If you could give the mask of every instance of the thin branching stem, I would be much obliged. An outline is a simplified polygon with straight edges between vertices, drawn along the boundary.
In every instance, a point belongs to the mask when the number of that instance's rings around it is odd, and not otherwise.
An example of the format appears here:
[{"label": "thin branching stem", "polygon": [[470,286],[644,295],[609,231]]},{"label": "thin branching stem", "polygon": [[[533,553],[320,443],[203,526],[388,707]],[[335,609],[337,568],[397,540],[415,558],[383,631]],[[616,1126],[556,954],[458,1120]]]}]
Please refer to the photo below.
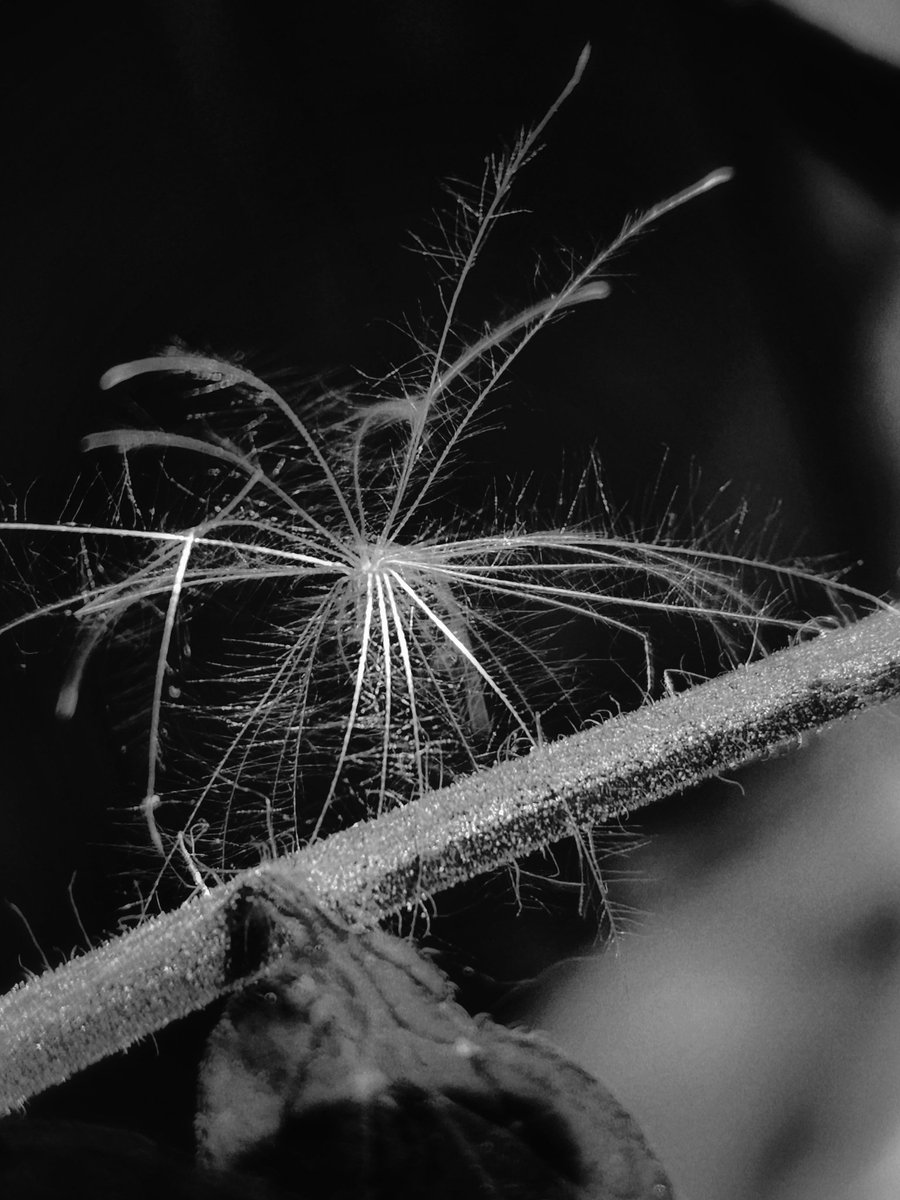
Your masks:
[{"label": "thin branching stem", "polygon": [[[900,614],[880,611],[849,627],[832,631],[702,685],[471,776],[408,805],[342,831],[298,853],[258,867],[48,973],[16,987],[0,1001],[0,1113],[11,1111],[34,1095],[239,986],[253,971],[234,962],[233,934],[241,929],[239,906],[248,889],[263,889],[272,877],[299,882],[323,904],[358,922],[377,920],[483,872],[503,866],[571,834],[584,838],[595,824],[615,820],[712,775],[797,745],[801,736],[900,694]],[[255,962],[257,973],[269,963]]]}]

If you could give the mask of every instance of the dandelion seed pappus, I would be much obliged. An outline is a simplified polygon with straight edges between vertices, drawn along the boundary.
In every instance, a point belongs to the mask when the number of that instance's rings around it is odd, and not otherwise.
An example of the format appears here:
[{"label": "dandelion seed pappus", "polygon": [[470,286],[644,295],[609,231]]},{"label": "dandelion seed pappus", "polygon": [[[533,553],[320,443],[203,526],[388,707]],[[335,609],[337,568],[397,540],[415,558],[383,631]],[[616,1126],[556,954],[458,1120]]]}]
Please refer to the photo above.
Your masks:
[{"label": "dandelion seed pappus", "polygon": [[[672,1186],[633,1118],[602,1085],[537,1036],[508,1029],[483,1016],[474,1019],[455,1002],[451,985],[441,971],[408,942],[374,929],[358,931],[329,915],[292,882],[274,882],[242,899],[238,921],[265,925],[284,950],[275,970],[232,997],[210,1038],[201,1072],[197,1128],[199,1156],[204,1165],[255,1174],[278,1186],[293,1186],[305,1200],[393,1200],[400,1197],[541,1200],[673,1200]],[[244,933],[239,925],[232,936],[243,945]]]},{"label": "dandelion seed pappus", "polygon": [[[434,331],[414,337],[409,361],[379,376],[360,371],[346,389],[256,373],[246,362],[174,342],[107,369],[99,384],[130,413],[144,412],[147,428],[103,428],[81,442],[96,466],[95,491],[86,477],[63,521],[9,520],[0,524],[4,553],[24,551],[16,586],[27,602],[0,630],[14,635],[31,621],[62,619],[75,631],[72,663],[59,691],[59,717],[71,719],[94,659],[116,738],[120,737],[131,812],[155,866],[140,913],[146,916],[170,885],[180,896],[258,865],[262,845],[269,857],[300,849],[347,826],[602,719],[602,715],[658,698],[673,663],[701,674],[759,654],[769,631],[783,642],[802,633],[808,619],[781,603],[789,592],[810,589],[820,600],[862,595],[800,565],[777,566],[742,554],[741,516],[675,538],[671,521],[636,529],[608,504],[597,461],[590,457],[576,489],[548,513],[508,478],[492,474],[471,511],[456,501],[488,412],[534,338],[576,309],[607,303],[609,263],[651,224],[727,181],[728,169],[714,171],[625,223],[610,244],[572,260],[554,282],[537,272],[543,291],[512,316],[493,322],[466,312],[487,241],[515,217],[511,194],[589,62],[586,46],[568,83],[537,124],[521,131],[505,154],[487,157],[480,182],[448,184],[449,212],[434,244],[416,243],[437,273]],[[75,555],[81,577],[45,603],[34,596],[28,545],[46,539]],[[688,664],[672,637],[687,639]]]}]

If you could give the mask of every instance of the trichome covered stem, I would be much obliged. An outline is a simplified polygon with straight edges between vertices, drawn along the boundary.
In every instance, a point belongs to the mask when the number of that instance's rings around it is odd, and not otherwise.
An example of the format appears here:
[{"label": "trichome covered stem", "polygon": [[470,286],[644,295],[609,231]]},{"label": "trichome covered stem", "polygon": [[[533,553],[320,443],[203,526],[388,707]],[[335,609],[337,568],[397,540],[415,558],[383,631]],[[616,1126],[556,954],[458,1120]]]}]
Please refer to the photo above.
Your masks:
[{"label": "trichome covered stem", "polygon": [[627,814],[712,775],[788,748],[805,732],[822,728],[872,705],[900,695],[900,614],[882,611],[696,687],[467,778],[372,821],[360,823],[298,853],[259,867],[12,991],[0,1000],[0,1115],[38,1093],[235,988],[268,963],[234,964],[232,940],[235,900],[273,875],[294,877],[323,904],[356,921],[374,921],[578,831]]}]

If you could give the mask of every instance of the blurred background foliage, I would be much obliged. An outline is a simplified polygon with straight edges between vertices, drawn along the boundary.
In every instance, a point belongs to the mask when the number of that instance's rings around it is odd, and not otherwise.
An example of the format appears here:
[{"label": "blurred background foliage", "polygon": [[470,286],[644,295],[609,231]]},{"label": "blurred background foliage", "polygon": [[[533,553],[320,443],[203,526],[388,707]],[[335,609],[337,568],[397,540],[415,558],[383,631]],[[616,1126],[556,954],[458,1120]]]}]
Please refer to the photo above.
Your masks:
[{"label": "blurred background foliage", "polygon": [[[96,380],[110,364],[145,354],[173,336],[222,352],[244,349],[305,376],[386,369],[409,353],[397,323],[432,304],[426,267],[403,249],[442,203],[441,178],[478,179],[482,160],[544,111],[590,40],[592,64],[521,184],[519,200],[530,210],[490,252],[469,302],[475,323],[511,310],[532,296],[535,250],[552,271],[561,247],[584,253],[615,234],[624,218],[726,164],[736,180],[669,219],[617,263],[613,297],[549,330],[522,362],[471,483],[483,495],[483,470],[532,477],[546,489],[594,443],[615,504],[652,521],[674,500],[685,527],[729,483],[723,513],[747,499],[762,548],[857,563],[852,582],[882,594],[894,588],[900,515],[900,171],[890,136],[900,114],[900,21],[892,4],[605,0],[587,5],[399,0],[377,5],[289,6],[166,0],[107,8],[25,7],[11,21],[2,89],[5,218],[0,235],[1,476],[11,497],[30,487],[33,512],[58,511],[72,487],[81,435],[123,415],[100,398]],[[624,858],[614,894],[634,935],[584,967],[554,967],[539,985],[525,982],[594,940],[565,889],[538,892],[523,918],[502,888],[450,899],[455,918],[434,928],[473,1005],[540,1020],[633,1107],[686,1198],[881,1199],[897,1192],[889,1145],[900,1126],[895,1016],[900,995],[900,826],[895,714],[878,712],[794,757],[672,801],[640,822],[648,846]],[[0,973],[5,987],[41,961],[15,904],[52,960],[111,928],[128,889],[128,860],[110,815],[122,790],[116,751],[88,706],[66,727],[51,718],[64,653],[22,661],[4,647],[3,801],[0,834]],[[38,1101],[36,1113],[94,1116],[182,1142],[188,1140],[200,1019]]]}]

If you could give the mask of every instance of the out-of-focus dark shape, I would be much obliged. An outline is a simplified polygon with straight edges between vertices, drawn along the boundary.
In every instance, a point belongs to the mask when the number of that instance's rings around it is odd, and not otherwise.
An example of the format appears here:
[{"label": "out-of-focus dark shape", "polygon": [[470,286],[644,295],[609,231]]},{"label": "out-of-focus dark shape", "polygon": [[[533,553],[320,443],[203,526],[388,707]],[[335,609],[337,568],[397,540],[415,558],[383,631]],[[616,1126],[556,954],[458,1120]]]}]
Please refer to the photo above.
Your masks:
[{"label": "out-of-focus dark shape", "polygon": [[279,1192],[260,1180],[196,1167],[190,1157],[159,1146],[149,1139],[131,1131],[86,1124],[13,1117],[0,1122],[0,1195],[5,1200],[119,1200],[224,1200],[286,1200],[296,1192]]},{"label": "out-of-focus dark shape", "polygon": [[900,7],[895,0],[775,0],[773,1],[840,37],[861,51],[900,65]]},{"label": "out-of-focus dark shape", "polygon": [[[895,210],[900,203],[900,171],[890,138],[900,119],[900,6],[891,0],[892,21],[882,14],[885,36],[879,41],[872,26],[869,37],[854,37],[859,13],[876,7],[878,2],[838,6],[838,0],[794,0],[774,4],[767,0],[739,4],[732,30],[748,66],[756,61],[757,85],[766,91],[758,96],[760,115],[770,113],[775,104],[815,149],[887,207]],[[804,18],[822,16],[814,24]]]}]

